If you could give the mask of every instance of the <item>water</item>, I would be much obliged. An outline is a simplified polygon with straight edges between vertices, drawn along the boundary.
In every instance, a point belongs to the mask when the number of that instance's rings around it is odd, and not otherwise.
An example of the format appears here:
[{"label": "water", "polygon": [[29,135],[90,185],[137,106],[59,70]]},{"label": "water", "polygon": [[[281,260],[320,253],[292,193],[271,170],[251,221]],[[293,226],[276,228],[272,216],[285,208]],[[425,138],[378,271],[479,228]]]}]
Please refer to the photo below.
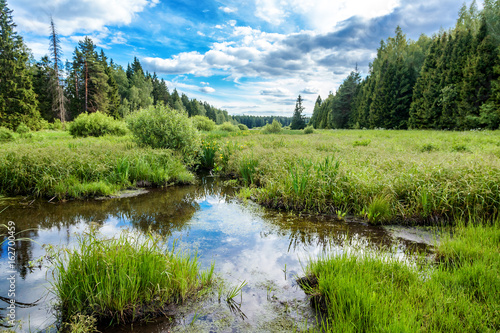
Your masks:
[{"label": "water", "polygon": [[[0,201],[0,218],[0,223],[15,222],[18,237],[29,237],[32,241],[17,241],[14,270],[16,279],[16,318],[19,322],[18,331],[35,332],[41,330],[49,331],[57,320],[53,306],[56,301],[50,292],[51,270],[48,260],[36,261],[46,254],[43,244],[73,246],[76,234],[87,229],[90,224],[98,226],[101,233],[107,236],[117,235],[123,228],[146,232],[150,229],[163,235],[171,242],[176,239],[178,248],[198,252],[201,264],[205,268],[215,261],[217,274],[225,280],[226,285],[233,286],[246,282],[241,295],[235,298],[235,304],[230,305],[223,300],[219,303],[216,290],[203,301],[185,305],[170,313],[171,317],[157,320],[153,323],[108,329],[103,331],[168,332],[175,331],[198,332],[286,332],[315,321],[315,316],[303,291],[296,285],[295,278],[303,275],[303,267],[310,257],[314,258],[326,251],[341,251],[348,241],[364,247],[390,247],[401,253],[409,249],[427,250],[430,237],[418,232],[418,237],[409,229],[387,229],[367,225],[358,221],[337,221],[334,217],[318,216],[301,216],[264,209],[252,203],[243,203],[233,198],[234,190],[217,179],[205,177],[196,185],[153,190],[137,196],[112,199],[48,203],[44,200],[28,201],[22,198]],[[5,319],[7,312],[10,269],[8,263],[8,246],[5,242],[0,249],[0,318]]]}]

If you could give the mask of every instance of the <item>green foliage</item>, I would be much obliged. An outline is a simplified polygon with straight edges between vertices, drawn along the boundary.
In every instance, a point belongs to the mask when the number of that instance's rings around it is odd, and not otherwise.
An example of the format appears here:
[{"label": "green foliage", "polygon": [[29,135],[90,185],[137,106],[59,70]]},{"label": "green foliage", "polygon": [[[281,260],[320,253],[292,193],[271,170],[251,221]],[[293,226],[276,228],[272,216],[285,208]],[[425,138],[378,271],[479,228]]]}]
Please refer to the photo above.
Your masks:
[{"label": "green foliage", "polygon": [[332,254],[311,260],[306,269],[307,278],[299,280],[304,290],[312,296],[312,302],[325,315],[317,331],[326,332],[374,332],[380,329],[391,332],[414,332],[422,330],[432,332],[495,332],[500,326],[500,320],[496,313],[500,299],[500,281],[498,277],[500,273],[500,224],[498,221],[492,225],[471,225],[458,227],[454,232],[454,238],[446,237],[437,246],[437,262],[400,260],[392,253],[375,252],[364,249],[361,253],[352,247],[344,249],[341,254]]},{"label": "green foliage", "polygon": [[310,126],[306,126],[304,129],[304,134],[312,134],[314,133],[314,129],[312,125],[308,125]]},{"label": "green foliage", "polygon": [[228,122],[224,122],[224,123],[218,126],[218,128],[220,131],[231,132],[239,131],[240,130],[238,126],[231,124],[233,123]]},{"label": "green foliage", "polygon": [[7,128],[2,126],[1,128],[0,126],[0,142],[12,141],[15,140],[15,136],[13,131]]},{"label": "green foliage", "polygon": [[216,127],[216,125],[214,121],[205,116],[197,115],[190,118],[196,128],[200,131],[207,131],[205,132],[213,131]]},{"label": "green foliage", "polygon": [[26,134],[30,132],[30,131],[29,127],[24,124],[25,123],[20,123],[17,128],[16,131],[16,133],[20,134],[21,136]]},{"label": "green foliage", "polygon": [[140,145],[155,148],[166,148],[175,150],[182,154],[186,161],[193,161],[199,148],[199,133],[185,114],[181,112],[162,105],[157,105],[140,110],[132,114],[126,118],[129,127],[132,132],[135,139]]},{"label": "green foliage", "polygon": [[116,120],[109,116],[98,111],[90,114],[84,113],[80,114],[71,124],[69,128],[70,134],[74,137],[85,137],[92,136],[97,137],[107,135],[114,135],[121,136],[126,134],[127,132],[126,124],[122,121]]},{"label": "green foliage", "polygon": [[137,321],[160,313],[167,304],[180,304],[200,289],[206,287],[212,282],[213,266],[206,272],[200,272],[197,257],[191,257],[173,249],[165,251],[161,237],[151,234],[144,237],[124,232],[116,238],[106,239],[92,230],[78,237],[77,247],[73,249],[60,249],[58,253],[52,253],[55,258],[54,280],[53,285],[58,299],[63,321],[67,321],[75,315],[91,315],[98,318],[100,322],[117,324]]},{"label": "green foliage", "polygon": [[248,130],[249,129],[246,125],[242,124],[238,124],[239,129],[242,130]]},{"label": "green foliage", "polygon": [[262,130],[261,131],[262,133],[267,134],[277,134],[281,132],[282,131],[282,127],[281,123],[275,120],[273,120],[272,124],[266,124]]},{"label": "green foliage", "polygon": [[255,174],[257,172],[257,168],[259,161],[253,158],[254,157],[250,157],[248,158],[244,158],[240,163],[239,173],[245,185],[249,185],[254,184]]},{"label": "green foliage", "polygon": [[[498,203],[500,199],[500,174],[496,171],[500,166],[500,152],[497,141],[490,131],[480,131],[460,133],[449,132],[360,130],[356,131],[319,131],[314,137],[299,135],[289,135],[271,136],[249,131],[248,135],[228,138],[229,143],[241,149],[230,156],[227,167],[221,170],[222,175],[238,175],[241,182],[245,182],[240,171],[241,165],[249,156],[258,161],[258,170],[253,177],[253,183],[259,187],[252,189],[252,196],[260,203],[269,207],[289,210],[331,214],[341,211],[348,214],[383,218],[384,222],[427,223],[453,224],[457,218],[483,217],[489,219],[499,215]],[[358,141],[361,136],[365,145],[369,143],[369,149],[353,149],[353,142]],[[463,154],[470,150],[473,154]],[[426,153],[429,148],[433,153]],[[371,212],[366,211],[371,205]]]},{"label": "green foliage", "polygon": [[191,183],[195,177],[189,172],[178,157],[173,156],[172,152],[167,150],[156,150],[149,148],[138,148],[128,137],[114,137],[73,139],[65,132],[51,132],[39,133],[39,140],[35,141],[19,140],[12,143],[3,143],[0,152],[0,194],[9,195],[31,195],[36,197],[79,198],[114,194],[121,189],[127,188],[138,184],[156,186],[179,183]]},{"label": "green foliage", "polygon": [[382,223],[392,216],[391,209],[391,205],[388,197],[381,196],[377,196],[372,199],[366,210],[366,217],[368,218],[369,222],[373,224],[377,224]]},{"label": "green foliage", "polygon": [[303,114],[304,108],[302,105],[302,101],[303,101],[302,97],[299,95],[297,99],[295,109],[293,114],[292,121],[290,126],[292,130],[297,130],[304,129],[306,125],[305,122]]},{"label": "green foliage", "polygon": [[215,167],[217,153],[220,153],[221,148],[219,146],[217,142],[218,141],[213,140],[209,141],[202,140],[201,144],[200,155],[200,164],[203,168],[212,169]]},{"label": "green foliage", "polygon": [[29,72],[29,54],[21,36],[19,36],[15,30],[15,25],[12,19],[12,11],[8,7],[6,1],[2,0],[0,3],[0,108],[0,117],[1,125],[10,129],[16,129],[18,125],[22,122],[32,129],[39,129],[41,119],[35,93],[33,89],[32,78]]},{"label": "green foliage", "polygon": [[97,329],[97,320],[94,316],[88,315],[76,314],[71,317],[69,322],[62,324],[62,332],[79,333],[90,333],[99,332]]},{"label": "green foliage", "polygon": [[353,146],[353,147],[362,146],[368,146],[371,142],[372,141],[368,139],[366,140],[358,140],[354,141]]}]

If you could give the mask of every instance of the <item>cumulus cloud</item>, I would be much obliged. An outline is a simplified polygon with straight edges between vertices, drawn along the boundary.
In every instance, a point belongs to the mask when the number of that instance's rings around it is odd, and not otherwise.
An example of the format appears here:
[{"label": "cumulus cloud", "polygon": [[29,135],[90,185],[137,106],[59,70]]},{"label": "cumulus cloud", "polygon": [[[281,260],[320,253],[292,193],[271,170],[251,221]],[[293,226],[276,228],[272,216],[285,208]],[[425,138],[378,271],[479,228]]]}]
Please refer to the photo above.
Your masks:
[{"label": "cumulus cloud", "polygon": [[319,32],[324,32],[331,31],[339,23],[351,17],[356,16],[368,19],[379,17],[389,14],[400,5],[400,0],[338,0],[334,1],[328,0],[314,0],[310,1],[294,0],[255,0],[255,16],[271,24],[276,25],[282,24],[289,16],[299,16],[308,23],[309,28]]},{"label": "cumulus cloud", "polygon": [[267,95],[279,97],[287,96],[291,94],[289,90],[282,88],[270,88],[268,89],[264,89],[260,91],[260,94],[263,95]]},{"label": "cumulus cloud", "polygon": [[223,12],[228,14],[232,13],[237,12],[237,8],[224,7],[222,6],[218,8],[220,9],[219,10],[223,11]]},{"label": "cumulus cloud", "polygon": [[23,0],[17,0],[9,5],[14,11],[14,17],[20,31],[25,32],[29,32],[41,35],[48,35],[49,31],[50,16],[52,15],[56,23],[59,33],[66,36],[76,33],[92,33],[103,30],[107,25],[115,25],[130,24],[135,14],[141,12],[148,6],[154,6],[160,2],[157,0],[88,0],[84,1],[62,0],[47,0],[43,1]]},{"label": "cumulus cloud", "polygon": [[199,90],[204,93],[211,93],[215,92],[215,89],[211,87],[205,86],[204,87],[200,87]]},{"label": "cumulus cloud", "polygon": [[319,89],[318,89],[314,87],[307,87],[299,92],[302,94],[317,94],[319,93]]}]

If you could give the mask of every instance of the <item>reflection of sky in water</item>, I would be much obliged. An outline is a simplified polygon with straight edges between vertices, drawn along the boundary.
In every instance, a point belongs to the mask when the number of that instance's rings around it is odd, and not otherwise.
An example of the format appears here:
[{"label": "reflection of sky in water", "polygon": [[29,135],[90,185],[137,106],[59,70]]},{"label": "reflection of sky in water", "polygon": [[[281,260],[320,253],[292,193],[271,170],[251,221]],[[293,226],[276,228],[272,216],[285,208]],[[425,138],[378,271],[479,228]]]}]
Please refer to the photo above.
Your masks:
[{"label": "reflection of sky in water", "polygon": [[[27,262],[41,257],[46,253],[41,244],[71,246],[75,233],[80,233],[87,229],[90,222],[97,223],[102,236],[111,237],[117,234],[124,228],[135,228],[144,232],[151,225],[165,233],[170,233],[169,242],[178,239],[177,248],[197,251],[203,268],[207,268],[215,259],[216,269],[232,286],[245,281],[249,284],[244,288],[241,309],[247,317],[248,331],[261,320],[270,316],[265,284],[270,282],[281,289],[280,297],[284,300],[298,299],[307,304],[305,295],[295,284],[293,277],[302,274],[302,267],[310,257],[317,257],[326,247],[341,252],[341,244],[348,237],[358,238],[366,243],[375,242],[392,238],[383,229],[364,226],[359,224],[337,223],[286,216],[265,210],[251,203],[243,205],[219,194],[220,188],[209,182],[205,186],[173,188],[131,198],[109,200],[102,202],[91,201],[52,205],[45,204],[31,210],[24,208],[10,208],[0,215],[0,223],[6,223],[5,219],[15,220],[18,230],[38,228],[29,235],[35,242],[21,243],[18,260],[16,301],[30,303],[42,298],[36,306],[17,309],[17,318],[23,321],[23,331],[35,331],[56,322],[51,307],[55,300],[47,291],[50,286],[51,274],[46,268],[25,269]],[[0,296],[6,297],[8,288],[7,249],[3,244],[0,262]],[[142,328],[144,332],[162,332],[161,327],[150,326]],[[5,316],[5,303],[0,301],[1,314]]]}]

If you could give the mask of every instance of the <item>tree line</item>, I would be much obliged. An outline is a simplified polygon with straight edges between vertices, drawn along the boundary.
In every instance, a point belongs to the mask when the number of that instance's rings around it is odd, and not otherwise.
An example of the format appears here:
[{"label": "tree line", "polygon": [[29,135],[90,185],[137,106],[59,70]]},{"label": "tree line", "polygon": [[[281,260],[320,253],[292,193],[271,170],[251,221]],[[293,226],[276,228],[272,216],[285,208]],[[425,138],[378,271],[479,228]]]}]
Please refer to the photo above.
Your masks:
[{"label": "tree line", "polygon": [[479,12],[474,1],[469,8],[464,4],[461,9],[455,27],[447,31],[443,31],[431,37],[423,35],[416,41],[408,40],[400,27],[395,29],[395,36],[381,42],[376,57],[369,67],[369,73],[363,80],[357,69],[350,73],[337,90],[323,100],[319,95],[316,101],[311,122],[315,128],[376,128],[399,129],[439,129],[460,130],[481,128],[496,129],[500,127],[500,0],[485,0],[483,9]]},{"label": "tree line", "polygon": [[61,47],[53,19],[50,23],[49,55],[42,57],[39,62],[34,60],[20,35],[15,30],[15,24],[12,19],[12,11],[8,8],[6,0],[0,0],[0,125],[13,129],[22,123],[33,129],[41,129],[44,120],[50,122],[59,119],[64,122],[72,120],[82,113],[99,111],[119,119],[139,109],[160,103],[185,112],[190,116],[200,115],[208,117],[218,124],[229,121],[236,124],[237,122],[227,111],[219,109],[207,103],[190,98],[184,94],[179,94],[176,89],[170,92],[165,81],[144,70],[140,62],[136,57],[125,69],[107,57],[103,50],[98,51],[91,38],[85,37],[74,49],[72,61],[61,62]]},{"label": "tree line", "polygon": [[237,115],[232,118],[240,123],[245,125],[249,128],[262,127],[267,124],[271,124],[275,120],[279,122],[284,126],[289,126],[291,123],[291,117],[279,116],[259,116],[241,115]]}]

